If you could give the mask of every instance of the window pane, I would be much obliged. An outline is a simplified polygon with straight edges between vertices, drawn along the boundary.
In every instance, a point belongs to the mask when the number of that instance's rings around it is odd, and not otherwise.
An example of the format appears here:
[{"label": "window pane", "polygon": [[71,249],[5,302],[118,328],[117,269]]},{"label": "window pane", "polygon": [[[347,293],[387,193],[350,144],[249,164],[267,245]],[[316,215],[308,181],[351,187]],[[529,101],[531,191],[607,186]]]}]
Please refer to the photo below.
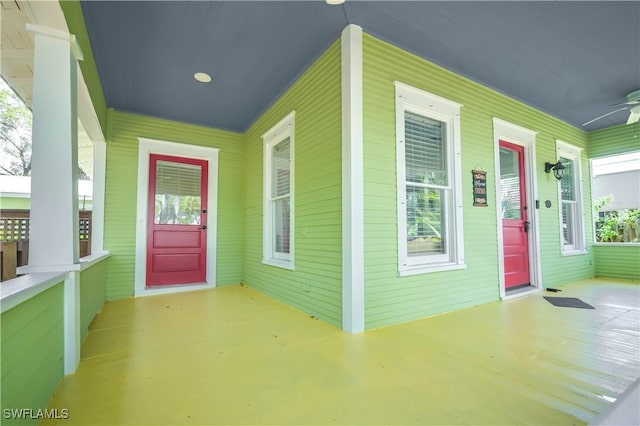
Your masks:
[{"label": "window pane", "polygon": [[445,123],[409,112],[405,112],[405,153],[406,181],[411,182],[448,186],[447,171],[447,157],[445,139]]},{"label": "window pane", "polygon": [[563,245],[574,245],[575,238],[574,235],[574,223],[575,207],[575,203],[567,202],[562,202],[562,216],[563,238]]},{"label": "window pane", "polygon": [[288,138],[276,145],[273,149],[272,197],[276,197],[289,194],[290,190],[290,139]]},{"label": "window pane", "polygon": [[566,158],[560,157],[560,162],[564,165],[565,169],[565,173],[564,178],[560,180],[561,192],[561,196],[562,200],[567,200],[576,201],[575,192],[574,165],[574,161]]},{"label": "window pane", "polygon": [[418,187],[406,186],[406,193],[407,217],[407,244],[409,256],[419,256],[433,254],[441,254],[445,253],[445,247],[443,242],[446,237],[445,232],[446,209],[445,208],[445,191]]},{"label": "window pane", "polygon": [[201,182],[202,166],[158,160],[156,166],[155,218],[154,216],[154,224],[170,224],[199,225],[201,209]]},{"label": "window pane", "polygon": [[502,219],[522,219],[521,195],[520,184],[521,174],[519,152],[501,147],[500,150],[501,191],[502,207]]},{"label": "window pane", "polygon": [[274,212],[274,233],[275,237],[274,242],[274,251],[278,253],[290,253],[290,201],[289,197],[286,197],[273,202]]}]

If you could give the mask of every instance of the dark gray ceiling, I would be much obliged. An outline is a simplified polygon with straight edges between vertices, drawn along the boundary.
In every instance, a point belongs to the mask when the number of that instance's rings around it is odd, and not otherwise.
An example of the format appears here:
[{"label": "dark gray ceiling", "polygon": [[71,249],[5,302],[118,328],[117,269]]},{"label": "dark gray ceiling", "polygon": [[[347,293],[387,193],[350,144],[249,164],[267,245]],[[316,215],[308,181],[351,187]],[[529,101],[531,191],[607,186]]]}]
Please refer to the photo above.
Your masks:
[{"label": "dark gray ceiling", "polygon": [[[586,130],[601,128],[625,122],[629,112],[622,111],[582,128],[582,123],[615,109],[611,105],[625,101],[625,94],[640,87],[640,1],[538,2],[502,2],[364,1],[348,0],[342,6],[329,6],[322,0],[310,1],[225,1],[203,2],[167,1],[82,1],[82,7],[108,106],[121,110],[235,131],[244,131],[336,39],[347,24],[358,24],[365,31]],[[205,85],[192,79],[196,70],[211,73],[215,82]]]}]

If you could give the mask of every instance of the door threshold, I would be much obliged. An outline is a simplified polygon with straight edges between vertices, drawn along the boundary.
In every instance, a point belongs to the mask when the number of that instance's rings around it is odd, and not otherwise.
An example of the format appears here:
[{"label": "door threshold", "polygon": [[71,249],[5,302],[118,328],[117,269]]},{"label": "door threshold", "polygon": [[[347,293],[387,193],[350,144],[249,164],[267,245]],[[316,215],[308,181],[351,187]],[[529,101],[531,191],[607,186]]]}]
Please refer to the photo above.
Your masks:
[{"label": "door threshold", "polygon": [[502,298],[502,300],[507,300],[516,298],[531,294],[536,293],[542,290],[541,288],[532,286],[527,286],[521,287],[511,290],[507,290],[505,294]]},{"label": "door threshold", "polygon": [[187,284],[167,285],[158,286],[146,287],[142,290],[137,290],[134,295],[134,297],[148,296],[155,295],[177,293],[182,292],[199,290],[206,289],[214,288],[217,286],[215,284],[203,283],[191,283]]}]

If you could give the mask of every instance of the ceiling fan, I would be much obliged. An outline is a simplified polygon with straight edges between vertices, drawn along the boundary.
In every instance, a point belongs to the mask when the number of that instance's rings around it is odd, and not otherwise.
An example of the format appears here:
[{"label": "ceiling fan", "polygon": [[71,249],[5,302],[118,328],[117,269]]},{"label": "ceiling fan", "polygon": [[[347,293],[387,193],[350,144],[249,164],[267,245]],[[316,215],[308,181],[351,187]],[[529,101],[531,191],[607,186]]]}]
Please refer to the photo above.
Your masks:
[{"label": "ceiling fan", "polygon": [[630,110],[630,114],[626,123],[627,124],[631,124],[640,121],[640,89],[627,93],[627,101],[622,103],[612,105],[613,107],[618,106],[622,106],[622,107],[586,122],[581,126],[585,126],[594,122],[617,112],[622,111],[627,109]]}]

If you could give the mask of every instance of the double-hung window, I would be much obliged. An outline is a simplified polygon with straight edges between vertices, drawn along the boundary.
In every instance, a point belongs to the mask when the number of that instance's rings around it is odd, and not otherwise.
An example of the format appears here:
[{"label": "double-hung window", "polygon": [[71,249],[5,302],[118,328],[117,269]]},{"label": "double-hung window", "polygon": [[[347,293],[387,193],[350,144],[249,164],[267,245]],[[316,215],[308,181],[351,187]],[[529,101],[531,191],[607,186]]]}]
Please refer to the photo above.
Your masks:
[{"label": "double-hung window", "polygon": [[564,177],[558,182],[561,210],[560,217],[562,250],[563,254],[577,254],[584,253],[585,245],[583,211],[582,192],[581,163],[581,149],[572,145],[556,140],[557,157],[564,167]]},{"label": "double-hung window", "polygon": [[461,176],[460,109],[461,105],[415,88],[396,82],[396,128],[398,195],[398,246],[400,275],[406,275],[460,268],[464,267]]},{"label": "double-hung window", "polygon": [[264,167],[263,184],[264,188],[263,227],[263,263],[290,269],[294,269],[294,240],[293,236],[294,224],[294,123],[295,113],[293,112],[263,135],[264,157]]}]

